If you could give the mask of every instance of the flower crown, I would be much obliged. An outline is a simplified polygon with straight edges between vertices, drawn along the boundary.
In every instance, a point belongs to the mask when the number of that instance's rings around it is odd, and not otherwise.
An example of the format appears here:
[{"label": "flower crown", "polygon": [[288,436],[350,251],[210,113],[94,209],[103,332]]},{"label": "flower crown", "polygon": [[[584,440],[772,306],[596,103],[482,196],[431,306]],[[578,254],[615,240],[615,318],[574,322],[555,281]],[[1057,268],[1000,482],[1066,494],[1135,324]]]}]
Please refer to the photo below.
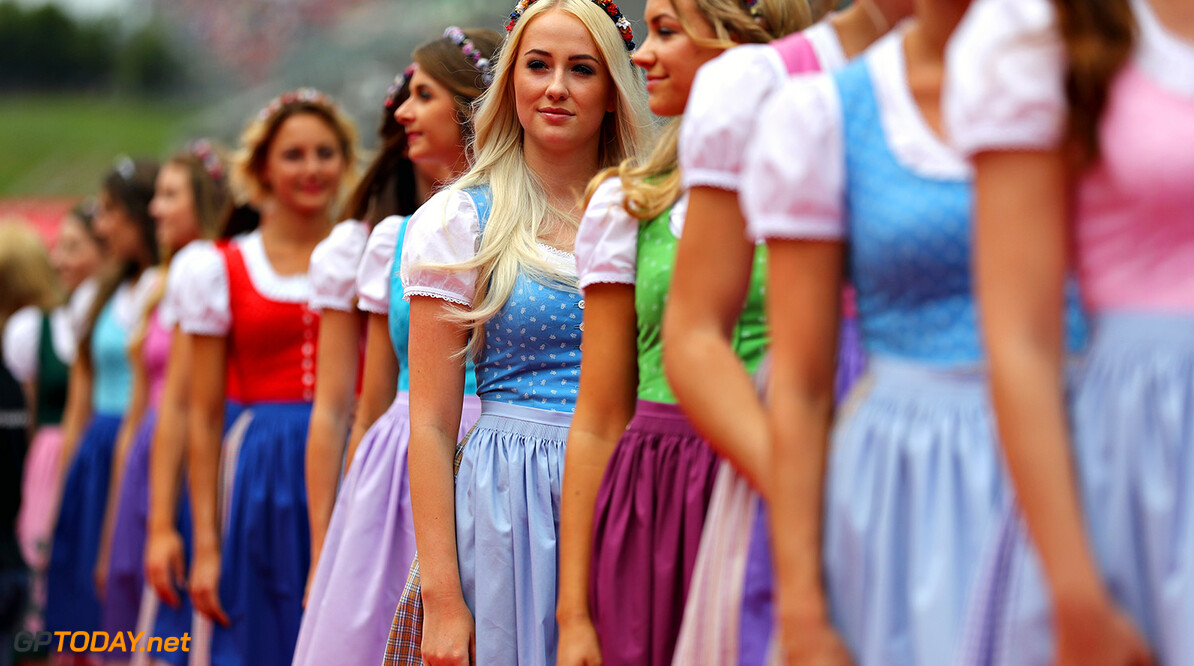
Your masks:
[{"label": "flower crown", "polygon": [[418,67],[417,63],[413,63],[397,76],[387,90],[384,104],[386,109],[393,109],[397,104],[396,95],[409,81]]},{"label": "flower crown", "polygon": [[287,92],[275,98],[257,114],[257,121],[266,122],[272,117],[288,105],[302,102],[315,104],[331,109],[336,105],[331,97],[316,89],[308,87],[304,87],[296,90]]},{"label": "flower crown", "polygon": [[[614,2],[610,0],[589,0],[601,8],[614,22],[626,46],[627,51],[633,51],[636,46],[631,25]],[[537,0],[520,0],[511,14],[505,30],[510,33],[527,8]]]},{"label": "flower crown", "polygon": [[224,164],[210,140],[201,138],[191,141],[187,148],[187,152],[201,163],[205,171],[213,181],[220,182],[225,176]]},{"label": "flower crown", "polygon": [[492,82],[491,63],[466,35],[462,29],[456,26],[450,26],[443,32],[443,38],[450,41],[460,48],[466,58],[481,74],[483,87],[488,87]]}]

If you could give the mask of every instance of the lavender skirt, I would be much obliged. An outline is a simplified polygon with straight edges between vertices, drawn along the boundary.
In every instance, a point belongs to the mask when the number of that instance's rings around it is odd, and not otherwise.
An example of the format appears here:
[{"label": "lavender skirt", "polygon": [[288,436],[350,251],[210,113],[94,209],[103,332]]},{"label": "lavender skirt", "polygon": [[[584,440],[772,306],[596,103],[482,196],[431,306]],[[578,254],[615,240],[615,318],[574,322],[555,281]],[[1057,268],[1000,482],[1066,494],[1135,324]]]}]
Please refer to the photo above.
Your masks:
[{"label": "lavender skirt", "polygon": [[605,665],[670,665],[679,630],[719,460],[676,405],[639,400],[634,417],[610,459],[597,498],[594,522],[591,591],[591,612],[601,645]]},{"label": "lavender skirt", "polygon": [[[409,406],[407,394],[403,391],[363,438],[342,483],[311,588],[297,642],[293,665],[319,666],[336,663],[379,664],[384,656],[390,621],[401,596],[415,552],[407,460],[409,441]],[[469,395],[463,404],[460,428],[462,438],[481,415],[480,399]]]},{"label": "lavender skirt", "polygon": [[[106,597],[103,602],[102,629],[111,635],[136,629],[144,583],[144,553],[146,537],[149,496],[149,455],[157,420],[156,411],[151,409],[139,425],[132,447],[128,454],[122,479],[117,514],[113,528]],[[112,652],[111,660],[127,661],[127,655]]]}]

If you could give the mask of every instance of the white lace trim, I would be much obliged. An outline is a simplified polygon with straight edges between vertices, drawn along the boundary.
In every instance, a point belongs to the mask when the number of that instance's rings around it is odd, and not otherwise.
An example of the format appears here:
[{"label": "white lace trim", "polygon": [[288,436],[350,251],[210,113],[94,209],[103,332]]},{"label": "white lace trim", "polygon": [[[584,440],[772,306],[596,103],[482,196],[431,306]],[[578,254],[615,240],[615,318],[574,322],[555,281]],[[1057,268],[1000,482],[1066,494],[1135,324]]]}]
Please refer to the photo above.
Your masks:
[{"label": "white lace trim", "polygon": [[587,278],[577,285],[582,291],[591,286],[597,284],[626,285],[634,287],[636,283],[634,278],[625,276],[608,273],[594,273],[585,277]]},{"label": "white lace trim", "polygon": [[466,307],[471,307],[472,303],[448,292],[424,287],[404,289],[403,299],[409,302],[412,297],[419,296],[433,298],[450,302]]},{"label": "white lace trim", "polygon": [[682,186],[687,190],[697,187],[704,187],[738,193],[740,188],[740,174],[730,174],[707,169],[688,169],[682,175]]},{"label": "white lace trim", "polygon": [[549,254],[567,260],[574,260],[574,254],[559,249],[541,242],[537,242],[537,245]]}]

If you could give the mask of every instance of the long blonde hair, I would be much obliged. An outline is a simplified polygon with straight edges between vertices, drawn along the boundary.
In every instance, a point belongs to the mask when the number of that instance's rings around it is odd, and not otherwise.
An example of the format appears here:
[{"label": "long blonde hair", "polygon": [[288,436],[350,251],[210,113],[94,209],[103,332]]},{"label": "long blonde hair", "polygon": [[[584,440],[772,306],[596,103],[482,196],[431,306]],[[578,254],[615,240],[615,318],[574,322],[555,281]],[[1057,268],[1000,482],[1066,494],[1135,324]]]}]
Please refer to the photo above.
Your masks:
[{"label": "long blonde hair", "polygon": [[451,270],[477,270],[476,290],[471,310],[460,309],[450,316],[474,329],[467,353],[474,354],[481,348],[484,324],[499,312],[511,294],[520,271],[542,284],[576,289],[576,278],[547,261],[536,244],[547,219],[554,217],[575,228],[579,221],[552,206],[537,175],[527,166],[523,151],[524,131],[516,114],[512,76],[519,45],[526,27],[539,15],[558,8],[576,17],[589,30],[616,89],[615,111],[608,113],[602,125],[598,153],[598,168],[607,168],[639,153],[651,125],[644,86],[629,58],[622,38],[610,17],[590,0],[541,0],[529,6],[505,40],[495,66],[493,84],[479,100],[475,116],[474,166],[451,187],[454,191],[488,184],[490,191],[490,213],[477,255],[467,262],[441,268]]},{"label": "long blonde hair", "polygon": [[[696,9],[712,28],[716,38],[712,40],[698,36],[682,12],[677,11],[677,17],[687,36],[700,46],[711,48],[726,49],[741,43],[765,43],[806,28],[817,18],[806,0],[760,0],[756,5],[757,18],[751,15],[740,0],[695,0]],[[621,179],[624,193],[623,206],[629,214],[643,221],[653,220],[674,204],[682,194],[681,175],[678,166],[678,146],[680,118],[673,118],[668,121],[660,133],[655,146],[648,158],[644,162],[631,157],[615,167],[605,169],[591,181],[586,191],[585,201],[586,205],[601,182],[615,175]]]}]

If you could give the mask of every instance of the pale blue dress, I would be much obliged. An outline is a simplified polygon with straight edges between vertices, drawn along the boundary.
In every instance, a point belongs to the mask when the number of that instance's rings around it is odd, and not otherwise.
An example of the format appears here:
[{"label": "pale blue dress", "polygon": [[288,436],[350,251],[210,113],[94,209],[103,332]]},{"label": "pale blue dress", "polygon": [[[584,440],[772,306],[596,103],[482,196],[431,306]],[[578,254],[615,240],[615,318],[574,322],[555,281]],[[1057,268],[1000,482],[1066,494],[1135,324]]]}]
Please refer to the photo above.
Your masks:
[{"label": "pale blue dress", "polygon": [[[760,237],[846,242],[848,279],[857,288],[858,318],[869,367],[838,414],[831,437],[824,496],[823,568],[832,619],[859,666],[934,666],[953,663],[974,578],[976,560],[996,535],[1010,494],[990,406],[972,279],[971,168],[925,123],[906,84],[902,30],[897,30],[839,73],[792,81],[766,105],[750,153],[743,198],[751,231]],[[1083,334],[1077,306],[1070,310],[1071,348],[1079,348]]]},{"label": "pale blue dress", "polygon": [[[483,411],[464,447],[455,490],[457,547],[463,596],[475,619],[476,664],[518,664],[522,666],[547,666],[555,663],[558,638],[555,611],[557,594],[560,509],[566,441],[578,390],[584,301],[575,285],[548,286],[520,271],[508,302],[485,326],[484,348],[475,360],[477,387]],[[489,211],[488,188],[440,192],[412,217],[402,256],[402,281],[406,296],[429,296],[471,306],[476,271],[463,272],[434,267],[470,259],[480,245]],[[575,279],[575,262],[571,255],[540,245],[546,259]]]}]

